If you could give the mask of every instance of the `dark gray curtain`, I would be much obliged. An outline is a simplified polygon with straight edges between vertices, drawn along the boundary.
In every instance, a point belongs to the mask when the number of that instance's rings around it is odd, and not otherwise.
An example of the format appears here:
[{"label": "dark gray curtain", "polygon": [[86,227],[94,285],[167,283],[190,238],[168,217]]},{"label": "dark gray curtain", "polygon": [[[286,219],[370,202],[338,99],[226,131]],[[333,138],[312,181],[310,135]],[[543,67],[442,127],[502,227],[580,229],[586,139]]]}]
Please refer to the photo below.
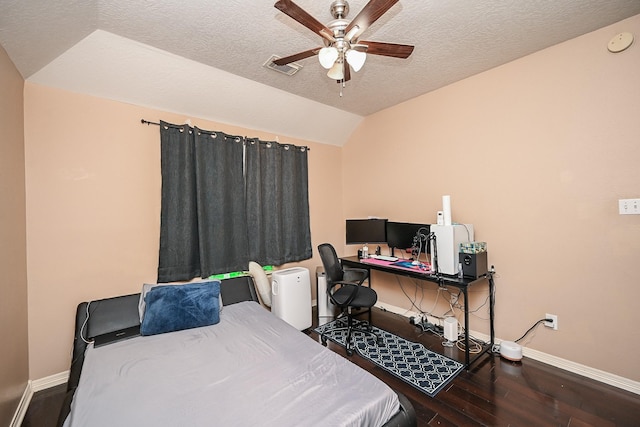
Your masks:
[{"label": "dark gray curtain", "polygon": [[311,258],[312,254],[309,217],[308,186],[308,151],[305,147],[260,141],[256,139],[248,139],[245,147],[246,165],[245,173],[248,241],[250,259],[263,264],[279,265]]},{"label": "dark gray curtain", "polygon": [[189,280],[195,277],[207,277],[213,274],[237,270],[246,269],[248,256],[244,193],[243,162],[243,140],[239,137],[230,136],[220,132],[210,132],[160,122],[162,184],[161,223],[158,282]]},{"label": "dark gray curtain", "polygon": [[200,262],[197,215],[195,160],[195,142],[192,131],[188,125],[176,126],[161,121],[160,125],[161,145],[161,161],[162,181],[160,246],[159,255],[158,282],[167,282],[177,280],[187,280],[200,276]]},{"label": "dark gray curtain", "polygon": [[221,132],[208,132],[196,128],[196,157],[198,224],[200,249],[201,277],[207,277],[214,274],[248,269],[248,258],[246,214],[244,192],[243,160],[244,138],[225,134]]}]

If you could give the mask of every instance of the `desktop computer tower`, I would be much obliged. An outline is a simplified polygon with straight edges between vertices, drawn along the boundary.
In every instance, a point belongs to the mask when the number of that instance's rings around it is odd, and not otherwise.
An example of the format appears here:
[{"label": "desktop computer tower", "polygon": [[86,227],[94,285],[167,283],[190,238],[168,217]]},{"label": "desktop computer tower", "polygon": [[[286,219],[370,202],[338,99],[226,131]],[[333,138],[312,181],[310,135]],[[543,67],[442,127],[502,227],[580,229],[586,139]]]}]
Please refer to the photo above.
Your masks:
[{"label": "desktop computer tower", "polygon": [[272,283],[271,310],[273,314],[300,330],[308,329],[312,324],[311,296],[310,277],[308,268],[294,267],[286,269],[272,272]]},{"label": "desktop computer tower", "polygon": [[[454,275],[458,275],[459,257],[459,244],[461,243],[474,241],[474,236],[473,225],[469,224],[456,224],[452,225],[431,225],[430,230],[435,236],[435,242],[437,245],[437,259],[439,272],[443,274]],[[431,244],[431,260],[432,268],[435,272],[435,262],[434,258],[436,253],[434,249],[434,242],[432,239]]]}]

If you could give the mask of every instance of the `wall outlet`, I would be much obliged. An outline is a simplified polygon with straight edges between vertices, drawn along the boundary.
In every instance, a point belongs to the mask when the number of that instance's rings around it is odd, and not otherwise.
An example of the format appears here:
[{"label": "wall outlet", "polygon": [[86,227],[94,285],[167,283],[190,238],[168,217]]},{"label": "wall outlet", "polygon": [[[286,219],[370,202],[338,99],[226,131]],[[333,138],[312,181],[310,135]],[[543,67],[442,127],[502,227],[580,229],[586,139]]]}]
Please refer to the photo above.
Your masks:
[{"label": "wall outlet", "polygon": [[547,314],[549,313],[545,314],[545,319],[553,319],[550,321],[545,321],[544,324],[545,326],[553,329],[554,330],[558,330],[558,316],[553,314]]},{"label": "wall outlet", "polygon": [[629,215],[640,214],[640,199],[619,199],[619,215]]}]

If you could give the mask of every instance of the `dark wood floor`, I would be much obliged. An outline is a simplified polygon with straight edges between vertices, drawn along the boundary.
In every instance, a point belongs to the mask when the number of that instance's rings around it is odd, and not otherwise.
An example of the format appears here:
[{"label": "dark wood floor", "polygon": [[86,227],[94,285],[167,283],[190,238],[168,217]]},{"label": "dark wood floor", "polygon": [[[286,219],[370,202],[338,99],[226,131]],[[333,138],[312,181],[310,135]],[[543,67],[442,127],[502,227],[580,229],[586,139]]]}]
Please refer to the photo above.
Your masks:
[{"label": "dark wood floor", "polygon": [[[462,372],[443,390],[433,399],[404,383],[361,357],[354,355],[350,359],[407,396],[416,410],[419,426],[640,426],[640,396],[526,358],[521,362],[508,362],[496,356],[485,355],[473,365],[471,370]],[[22,427],[46,427],[55,426],[65,387],[64,385],[38,392],[32,400]],[[409,324],[406,318],[390,313],[374,309],[371,320],[374,325],[413,341],[423,343],[426,347],[442,353],[442,340]],[[329,348],[347,357],[342,347],[329,342]],[[455,350],[447,356],[463,360],[463,354]],[[312,337],[317,338],[316,333],[311,333]]]}]

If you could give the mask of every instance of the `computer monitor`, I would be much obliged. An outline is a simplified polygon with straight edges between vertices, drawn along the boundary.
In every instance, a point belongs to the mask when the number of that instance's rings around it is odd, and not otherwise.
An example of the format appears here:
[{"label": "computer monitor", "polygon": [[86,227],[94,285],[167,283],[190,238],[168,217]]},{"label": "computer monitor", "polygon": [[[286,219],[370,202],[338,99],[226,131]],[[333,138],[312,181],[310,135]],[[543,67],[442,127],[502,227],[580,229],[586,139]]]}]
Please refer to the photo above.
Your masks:
[{"label": "computer monitor", "polygon": [[[429,234],[430,230],[429,224],[424,224],[388,221],[386,224],[387,243],[390,248],[405,249],[411,248],[414,242],[414,238],[418,232],[426,236]],[[429,246],[424,239],[420,241],[422,246],[421,253],[429,253]]]},{"label": "computer monitor", "polygon": [[346,219],[346,244],[386,243],[386,227],[387,219]]}]

